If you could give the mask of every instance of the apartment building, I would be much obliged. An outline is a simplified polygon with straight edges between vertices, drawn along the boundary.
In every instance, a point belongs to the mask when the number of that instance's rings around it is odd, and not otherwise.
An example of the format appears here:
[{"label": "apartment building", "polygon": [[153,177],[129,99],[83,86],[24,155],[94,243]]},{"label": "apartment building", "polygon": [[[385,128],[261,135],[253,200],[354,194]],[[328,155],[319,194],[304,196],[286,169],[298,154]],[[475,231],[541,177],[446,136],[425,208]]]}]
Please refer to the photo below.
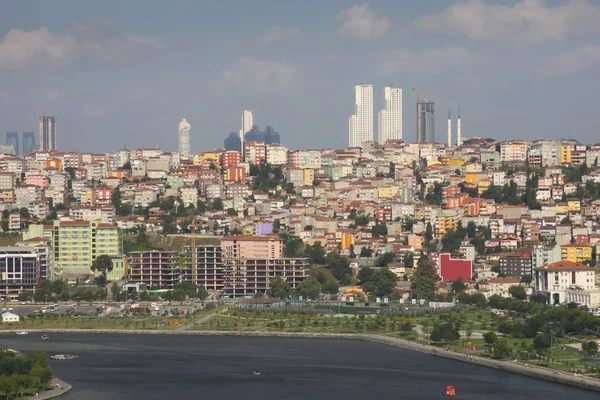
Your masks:
[{"label": "apartment building", "polygon": [[39,283],[41,278],[39,256],[33,247],[10,247],[0,247],[0,296],[4,299],[14,300],[18,298],[19,292],[23,290],[33,290]]},{"label": "apartment building", "polygon": [[130,283],[142,283],[151,289],[173,289],[174,286],[180,283],[181,271],[178,264],[178,253],[175,251],[163,251],[154,250],[148,251],[131,252],[127,254],[127,277]]}]

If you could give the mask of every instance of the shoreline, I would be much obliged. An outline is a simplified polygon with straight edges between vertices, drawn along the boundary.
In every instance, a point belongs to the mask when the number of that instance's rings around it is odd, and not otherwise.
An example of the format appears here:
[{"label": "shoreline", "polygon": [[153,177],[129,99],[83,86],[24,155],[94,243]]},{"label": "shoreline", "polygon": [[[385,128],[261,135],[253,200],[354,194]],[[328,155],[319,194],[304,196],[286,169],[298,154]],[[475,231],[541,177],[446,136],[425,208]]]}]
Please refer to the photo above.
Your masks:
[{"label": "shoreline", "polygon": [[[56,398],[62,396],[72,390],[72,386],[66,382],[56,377],[52,377],[51,383],[54,388],[43,392],[39,393],[39,396],[30,396],[27,400],[46,400]],[[57,383],[63,390],[56,388]]]},{"label": "shoreline", "polygon": [[[593,391],[600,392],[600,379],[585,377],[542,367],[529,365],[513,361],[501,361],[445,350],[434,346],[422,344],[399,338],[368,334],[319,333],[297,332],[247,332],[225,331],[182,331],[172,330],[168,331],[148,330],[122,330],[100,329],[43,329],[38,330],[30,330],[30,332],[65,333],[111,334],[181,335],[212,336],[278,337],[299,338],[342,339],[360,340],[378,343],[464,362],[548,381],[567,385]],[[38,399],[49,399],[60,396],[71,390],[71,386],[64,383],[65,390],[50,397],[38,397]],[[6,333],[16,333],[18,330],[0,331]]]}]

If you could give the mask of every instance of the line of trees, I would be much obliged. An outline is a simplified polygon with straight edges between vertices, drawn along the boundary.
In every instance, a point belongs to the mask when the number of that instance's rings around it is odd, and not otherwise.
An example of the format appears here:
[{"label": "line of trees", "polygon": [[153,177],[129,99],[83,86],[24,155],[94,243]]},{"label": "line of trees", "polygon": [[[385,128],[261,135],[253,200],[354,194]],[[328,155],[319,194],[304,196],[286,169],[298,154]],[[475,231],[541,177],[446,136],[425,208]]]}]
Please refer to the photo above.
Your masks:
[{"label": "line of trees", "polygon": [[23,396],[24,392],[28,389],[41,390],[45,389],[52,378],[53,373],[49,365],[49,357],[45,352],[39,351],[33,351],[21,356],[9,351],[0,351],[0,392],[3,392],[7,400]]}]

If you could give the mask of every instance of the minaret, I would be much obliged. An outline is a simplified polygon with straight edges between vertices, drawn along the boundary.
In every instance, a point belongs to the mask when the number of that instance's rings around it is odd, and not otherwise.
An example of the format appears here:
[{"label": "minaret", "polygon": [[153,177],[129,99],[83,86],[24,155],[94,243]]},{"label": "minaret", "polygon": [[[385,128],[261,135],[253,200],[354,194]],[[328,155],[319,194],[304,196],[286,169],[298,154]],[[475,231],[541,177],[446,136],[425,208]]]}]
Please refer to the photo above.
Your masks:
[{"label": "minaret", "polygon": [[457,125],[457,146],[462,146],[461,131],[461,126],[460,113],[460,109],[458,110]]},{"label": "minaret", "polygon": [[447,136],[448,148],[452,148],[452,142],[451,123],[451,112],[449,107],[448,119],[447,126],[448,131],[447,132]]}]

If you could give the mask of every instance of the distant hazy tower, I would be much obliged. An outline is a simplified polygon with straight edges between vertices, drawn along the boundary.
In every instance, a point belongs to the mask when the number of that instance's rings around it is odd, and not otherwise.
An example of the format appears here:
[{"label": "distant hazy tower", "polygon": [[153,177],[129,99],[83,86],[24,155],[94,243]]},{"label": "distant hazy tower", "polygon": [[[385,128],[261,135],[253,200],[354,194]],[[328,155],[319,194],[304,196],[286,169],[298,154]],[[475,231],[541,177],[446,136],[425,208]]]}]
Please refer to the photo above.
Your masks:
[{"label": "distant hazy tower", "polygon": [[36,148],[35,137],[35,133],[33,132],[23,132],[22,137],[22,150],[23,154],[28,154],[33,152]]},{"label": "distant hazy tower", "polygon": [[361,147],[363,142],[369,141],[373,140],[373,85],[362,84],[356,86],[354,95],[355,99],[355,112],[349,119],[349,147]]},{"label": "distant hazy tower", "polygon": [[39,147],[38,150],[57,150],[56,141],[56,124],[57,120],[56,117],[48,116],[40,116],[38,119],[38,140],[37,142]]},{"label": "distant hazy tower", "polygon": [[243,110],[242,113],[242,117],[240,135],[241,144],[242,148],[241,151],[243,151],[243,144],[244,142],[245,134],[251,130],[253,125],[253,116],[252,111],[247,110]]},{"label": "distant hazy tower", "polygon": [[451,112],[449,108],[447,127],[448,131],[447,132],[447,138],[448,148],[452,148],[452,135],[451,131],[452,127],[451,120]]},{"label": "distant hazy tower", "polygon": [[429,143],[435,142],[435,125],[434,102],[430,100],[426,99],[418,100],[417,107],[417,117],[418,121],[417,126],[417,142],[431,142]]},{"label": "distant hazy tower", "polygon": [[457,146],[462,146],[461,129],[460,108],[458,111],[457,122]]},{"label": "distant hazy tower", "polygon": [[189,159],[190,155],[190,131],[191,125],[187,122],[185,118],[179,123],[178,129],[179,149],[180,156],[185,159]]},{"label": "distant hazy tower", "polygon": [[399,87],[394,87],[390,86],[384,88],[384,97],[385,107],[378,114],[378,141],[381,145],[390,139],[403,139],[402,122],[402,89]]},{"label": "distant hazy tower", "polygon": [[17,132],[7,132],[6,139],[6,145],[12,145],[14,149],[16,155],[20,155],[19,148],[19,136]]}]

